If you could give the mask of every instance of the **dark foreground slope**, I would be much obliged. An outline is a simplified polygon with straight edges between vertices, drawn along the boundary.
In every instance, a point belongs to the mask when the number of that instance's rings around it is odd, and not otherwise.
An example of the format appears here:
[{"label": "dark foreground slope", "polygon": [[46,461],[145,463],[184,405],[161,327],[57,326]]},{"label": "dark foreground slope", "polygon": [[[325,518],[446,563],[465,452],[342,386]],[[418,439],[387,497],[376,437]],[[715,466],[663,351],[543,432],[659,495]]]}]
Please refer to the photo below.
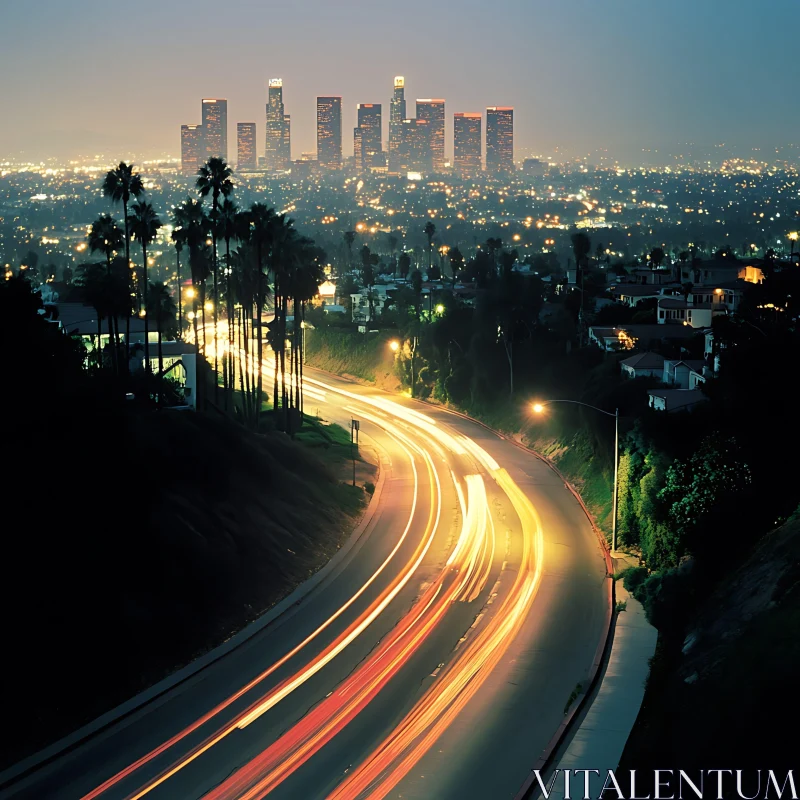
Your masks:
[{"label": "dark foreground slope", "polygon": [[662,635],[641,712],[625,749],[621,769],[683,768],[704,769],[797,769],[797,737],[795,729],[800,707],[796,684],[800,669],[800,516],[794,518],[764,538],[746,562],[701,606],[680,638]]},{"label": "dark foreground slope", "polygon": [[222,641],[273,604],[327,561],[350,531],[366,497],[364,490],[343,485],[310,450],[280,434],[255,435],[229,421],[191,413],[160,412],[99,403],[77,406],[72,400],[51,410],[45,419],[20,421],[20,445],[5,468],[5,576],[2,592],[4,627],[4,721],[16,734],[2,752],[7,764],[77,728]]}]

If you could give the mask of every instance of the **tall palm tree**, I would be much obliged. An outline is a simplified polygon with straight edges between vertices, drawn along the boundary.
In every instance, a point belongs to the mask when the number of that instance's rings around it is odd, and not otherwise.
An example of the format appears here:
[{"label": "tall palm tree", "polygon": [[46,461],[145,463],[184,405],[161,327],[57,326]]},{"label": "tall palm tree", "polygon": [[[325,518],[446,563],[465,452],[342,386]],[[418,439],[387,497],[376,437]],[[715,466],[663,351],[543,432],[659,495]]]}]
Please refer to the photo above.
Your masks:
[{"label": "tall palm tree", "polygon": [[154,240],[162,224],[153,207],[148,201],[138,201],[132,208],[132,212],[129,222],[129,227],[132,236],[141,243],[143,255],[143,292],[144,320],[145,355],[145,370],[150,372],[149,347],[148,295],[148,277],[147,248]]},{"label": "tall palm tree", "polygon": [[[255,254],[255,273],[253,283],[257,339],[257,357],[255,411],[257,421],[260,417],[263,388],[263,344],[262,315],[267,293],[267,277],[262,269],[269,258],[274,274],[274,297],[275,322],[279,321],[278,310],[278,300],[279,286],[276,267],[274,241],[276,232],[283,223],[284,217],[277,217],[272,209],[261,203],[251,205],[248,216],[250,241]],[[277,411],[278,397],[273,394],[273,408]],[[274,385],[277,391],[277,367],[278,351],[276,351],[276,373]]]},{"label": "tall palm tree", "polygon": [[83,300],[95,309],[97,316],[97,343],[95,351],[97,369],[101,369],[103,365],[102,341],[102,323],[108,314],[109,304],[107,294],[107,274],[105,265],[101,264],[91,263],[82,266],[78,274],[78,286],[82,289]]},{"label": "tall palm tree", "polygon": [[[133,171],[133,166],[121,161],[118,166],[106,174],[102,186],[103,195],[108,197],[115,203],[123,203],[123,216],[125,228],[125,246],[126,268],[130,269],[130,234],[128,220],[128,204],[132,198],[140,198],[144,193],[144,185],[140,175]],[[130,333],[130,313],[126,318],[126,349],[129,345]]]},{"label": "tall palm tree", "polygon": [[[91,253],[101,252],[105,257],[107,278],[110,282],[112,271],[112,262],[114,255],[122,249],[123,243],[123,234],[113,216],[102,214],[91,225],[88,236],[88,245]],[[118,323],[113,314],[108,314],[108,330],[112,353],[112,368],[118,372],[119,334]],[[129,345],[126,340],[126,350]]]},{"label": "tall palm tree", "polygon": [[164,367],[163,359],[162,334],[171,328],[174,334],[175,316],[175,304],[165,283],[158,281],[150,284],[148,298],[147,317],[154,317],[158,333],[158,346],[159,376],[163,375]]},{"label": "tall palm tree", "polygon": [[218,401],[218,381],[216,375],[218,371],[218,324],[219,290],[217,249],[218,217],[221,197],[226,198],[234,192],[234,185],[231,178],[233,171],[223,158],[212,157],[199,169],[196,184],[200,196],[204,198],[211,194],[212,200],[212,208],[211,212],[213,260],[212,262],[214,297],[213,317],[214,321],[214,346],[215,397]]},{"label": "tall palm tree", "polygon": [[[179,338],[182,337],[183,327],[182,296],[181,265],[181,255],[186,243],[186,230],[177,224],[172,231],[171,236],[176,252],[176,266],[177,300],[178,332]],[[175,216],[173,212],[173,220]]]},{"label": "tall palm tree", "polygon": [[428,271],[430,271],[432,264],[432,254],[433,238],[436,231],[436,226],[430,221],[428,221],[423,229],[428,241],[427,250],[428,248]]}]

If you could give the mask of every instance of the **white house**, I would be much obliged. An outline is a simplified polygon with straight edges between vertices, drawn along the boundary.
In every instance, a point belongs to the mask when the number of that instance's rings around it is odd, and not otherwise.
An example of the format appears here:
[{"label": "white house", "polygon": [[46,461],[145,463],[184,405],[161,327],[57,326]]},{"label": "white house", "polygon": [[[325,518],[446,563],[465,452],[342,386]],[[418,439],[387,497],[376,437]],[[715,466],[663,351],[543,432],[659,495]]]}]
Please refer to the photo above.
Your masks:
[{"label": "white house", "polygon": [[663,366],[662,383],[681,389],[689,390],[696,389],[700,384],[706,382],[703,374],[704,360],[665,360]]}]

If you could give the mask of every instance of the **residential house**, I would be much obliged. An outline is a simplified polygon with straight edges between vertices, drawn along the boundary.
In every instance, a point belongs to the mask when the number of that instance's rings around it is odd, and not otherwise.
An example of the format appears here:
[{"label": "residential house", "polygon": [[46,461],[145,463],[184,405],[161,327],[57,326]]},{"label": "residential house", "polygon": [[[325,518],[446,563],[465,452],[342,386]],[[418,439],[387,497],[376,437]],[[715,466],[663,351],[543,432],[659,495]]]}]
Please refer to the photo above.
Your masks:
[{"label": "residential house", "polygon": [[609,352],[638,349],[656,350],[665,344],[682,342],[688,340],[698,332],[691,327],[674,325],[666,327],[658,324],[626,324],[615,327],[601,327],[593,326],[589,328],[589,341]]},{"label": "residential house", "polygon": [[690,410],[707,400],[703,392],[697,389],[653,389],[648,391],[649,407],[654,410],[670,412]]},{"label": "residential house", "polygon": [[702,360],[665,360],[663,364],[662,382],[672,387],[690,390],[698,388],[700,384],[705,382],[704,368],[706,363]]},{"label": "residential house", "polygon": [[630,357],[622,361],[620,365],[623,375],[631,378],[650,377],[656,377],[661,379],[664,372],[664,368],[665,360],[663,356],[657,353],[649,352],[643,352]]}]

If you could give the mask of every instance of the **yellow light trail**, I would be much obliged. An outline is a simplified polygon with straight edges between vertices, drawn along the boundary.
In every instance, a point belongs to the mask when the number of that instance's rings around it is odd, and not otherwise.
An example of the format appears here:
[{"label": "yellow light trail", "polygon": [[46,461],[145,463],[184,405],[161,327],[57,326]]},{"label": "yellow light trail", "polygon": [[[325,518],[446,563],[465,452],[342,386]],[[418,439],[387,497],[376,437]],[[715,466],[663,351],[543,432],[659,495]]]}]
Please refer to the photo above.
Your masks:
[{"label": "yellow light trail", "polygon": [[511,589],[491,620],[468,644],[403,720],[361,765],[329,795],[327,800],[360,800],[367,797],[378,800],[387,796],[428,751],[483,684],[493,668],[497,665],[521,627],[539,588],[542,570],[543,534],[541,524],[533,505],[502,468],[492,475],[511,501],[522,525],[523,553],[521,567]]}]

